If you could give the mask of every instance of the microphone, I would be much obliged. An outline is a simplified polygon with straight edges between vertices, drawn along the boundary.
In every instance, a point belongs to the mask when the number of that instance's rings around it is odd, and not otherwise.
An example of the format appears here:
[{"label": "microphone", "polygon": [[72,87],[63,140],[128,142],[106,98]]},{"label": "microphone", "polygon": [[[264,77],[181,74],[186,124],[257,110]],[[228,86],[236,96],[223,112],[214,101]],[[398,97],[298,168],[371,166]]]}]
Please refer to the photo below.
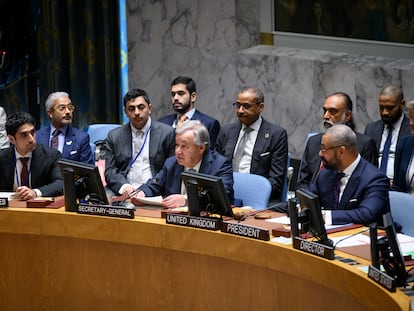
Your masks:
[{"label": "microphone", "polygon": [[287,172],[288,186],[288,190],[289,192],[291,182],[293,177],[294,169],[291,165],[289,168],[288,166]]},{"label": "microphone", "polygon": [[333,244],[333,247],[336,248],[338,244],[342,242],[347,239],[351,238],[359,234],[366,232],[370,230],[370,228],[366,229],[365,229],[361,231],[345,237],[336,242],[334,246]]}]

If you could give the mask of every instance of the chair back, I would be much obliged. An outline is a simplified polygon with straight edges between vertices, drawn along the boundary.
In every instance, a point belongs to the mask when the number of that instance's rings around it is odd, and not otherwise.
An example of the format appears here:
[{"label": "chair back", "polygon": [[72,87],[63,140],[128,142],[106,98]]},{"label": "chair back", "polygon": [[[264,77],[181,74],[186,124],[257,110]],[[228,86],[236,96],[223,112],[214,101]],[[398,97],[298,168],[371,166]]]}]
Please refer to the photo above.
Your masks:
[{"label": "chair back", "polygon": [[88,128],[88,133],[90,137],[90,145],[93,153],[95,154],[96,146],[97,143],[102,143],[106,138],[109,131],[120,126],[120,124],[90,124]]},{"label": "chair back", "polygon": [[402,192],[394,191],[389,191],[389,195],[391,214],[395,222],[402,226],[402,233],[414,237],[414,195]]},{"label": "chair back", "polygon": [[250,206],[256,209],[266,209],[271,193],[272,187],[269,181],[264,177],[260,175],[245,173],[233,172],[234,184],[234,197],[237,201],[237,199],[242,200],[244,206]]}]

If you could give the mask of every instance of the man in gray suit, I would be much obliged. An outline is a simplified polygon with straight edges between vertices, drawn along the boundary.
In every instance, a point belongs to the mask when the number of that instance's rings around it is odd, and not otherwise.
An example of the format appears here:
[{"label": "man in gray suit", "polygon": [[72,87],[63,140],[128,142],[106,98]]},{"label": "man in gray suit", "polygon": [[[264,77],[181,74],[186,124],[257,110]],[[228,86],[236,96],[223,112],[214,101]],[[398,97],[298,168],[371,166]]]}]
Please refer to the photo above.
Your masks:
[{"label": "man in gray suit", "polygon": [[125,94],[123,101],[124,111],[131,122],[109,132],[106,141],[105,164],[105,178],[107,183],[107,187],[112,190],[115,194],[120,194],[127,197],[136,189],[154,176],[161,170],[166,159],[170,156],[174,154],[175,142],[175,130],[169,126],[151,119],[150,115],[152,106],[145,90],[139,89],[132,89]]},{"label": "man in gray suit", "polygon": [[264,176],[269,180],[272,186],[272,191],[270,200],[274,202],[280,200],[286,175],[288,151],[287,131],[280,126],[270,123],[260,116],[264,108],[264,97],[262,91],[256,87],[245,87],[238,93],[236,102],[233,104],[239,121],[225,126],[221,128],[216,144],[216,150],[228,158],[233,164],[233,172],[251,173]]},{"label": "man in gray suit", "polygon": [[[400,138],[411,134],[409,119],[404,115],[405,101],[402,89],[398,86],[389,84],[383,87],[379,95],[379,108],[381,119],[367,124],[364,134],[373,138],[376,143],[378,152],[378,163],[381,171],[386,174],[388,178],[392,181],[394,176],[394,163],[396,147]],[[383,154],[389,155],[383,159]]]}]

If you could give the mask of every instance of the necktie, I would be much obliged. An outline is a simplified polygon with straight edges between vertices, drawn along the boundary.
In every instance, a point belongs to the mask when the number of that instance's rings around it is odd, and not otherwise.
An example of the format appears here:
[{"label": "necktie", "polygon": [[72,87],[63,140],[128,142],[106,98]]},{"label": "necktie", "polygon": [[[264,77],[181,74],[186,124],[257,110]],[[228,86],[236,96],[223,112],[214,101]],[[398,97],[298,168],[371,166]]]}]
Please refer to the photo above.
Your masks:
[{"label": "necktie", "polygon": [[392,131],[393,129],[391,125],[389,125],[388,128],[388,135],[383,148],[382,157],[380,167],[380,171],[386,174],[387,170],[387,165],[389,154],[391,144],[392,136]]},{"label": "necktie", "polygon": [[21,157],[20,160],[22,164],[22,168],[20,176],[20,186],[29,186],[28,174],[27,161],[30,159],[27,157]]},{"label": "necktie", "polygon": [[245,127],[242,134],[242,137],[241,137],[233,158],[233,170],[236,172],[238,172],[240,167],[240,163],[245,150],[246,144],[248,140],[249,133],[253,130],[249,127]]},{"label": "necktie", "polygon": [[60,129],[55,129],[55,131],[53,132],[51,140],[50,145],[51,148],[58,149],[58,136],[61,132]]},{"label": "necktie", "polygon": [[178,122],[176,127],[178,128],[181,127],[188,118],[184,113],[183,115],[181,115]]},{"label": "necktie", "polygon": [[333,209],[338,209],[339,203],[340,190],[341,180],[345,175],[343,172],[337,172],[334,186],[333,193],[334,197],[333,200]]}]

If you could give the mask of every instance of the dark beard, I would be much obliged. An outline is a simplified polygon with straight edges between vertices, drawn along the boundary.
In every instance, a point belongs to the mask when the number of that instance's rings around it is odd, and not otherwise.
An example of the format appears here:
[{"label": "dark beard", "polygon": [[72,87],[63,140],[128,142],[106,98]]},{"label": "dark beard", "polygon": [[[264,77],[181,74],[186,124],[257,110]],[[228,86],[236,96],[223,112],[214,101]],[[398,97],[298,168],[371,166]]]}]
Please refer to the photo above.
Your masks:
[{"label": "dark beard", "polygon": [[181,114],[185,113],[187,110],[188,112],[188,110],[191,105],[192,104],[188,103],[184,105],[183,104],[182,108],[178,108],[174,107],[174,110],[177,112]]}]

